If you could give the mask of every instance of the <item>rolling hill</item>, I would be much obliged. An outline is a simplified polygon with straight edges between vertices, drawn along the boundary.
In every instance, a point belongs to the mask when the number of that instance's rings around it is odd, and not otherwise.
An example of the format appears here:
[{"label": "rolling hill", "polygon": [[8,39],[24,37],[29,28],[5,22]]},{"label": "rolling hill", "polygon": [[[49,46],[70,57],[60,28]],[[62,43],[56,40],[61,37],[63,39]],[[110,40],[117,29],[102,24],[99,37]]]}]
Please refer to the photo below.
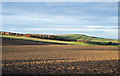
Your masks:
[{"label": "rolling hill", "polygon": [[[47,44],[50,45],[50,44],[59,44],[59,45],[76,45],[77,43],[78,45],[92,45],[92,44],[83,43],[83,42],[74,42],[72,41],[72,42],[69,42],[70,41],[50,40],[50,39],[31,38],[31,37],[24,37],[24,36],[10,36],[10,35],[2,35],[1,37],[2,37],[2,39],[4,39],[2,40],[4,45],[5,44],[6,45],[6,43],[9,44],[9,41],[10,41],[10,43],[14,44],[15,43],[15,44],[19,44],[20,43],[20,46],[22,43],[23,45],[29,45],[30,43],[31,45],[38,45],[39,44],[41,45],[41,44],[44,44],[45,45],[46,44],[47,45]],[[8,40],[6,41],[6,40]],[[4,41],[3,40],[4,40]],[[17,41],[17,42],[16,42]]]},{"label": "rolling hill", "polygon": [[[19,36],[13,35],[15,36],[8,34],[10,35],[2,35],[2,38],[5,39],[20,40],[28,41],[33,42],[41,42],[43,45],[43,43],[54,44],[70,45],[116,45],[114,46],[118,45],[118,40],[116,39],[112,39],[102,38],[90,36],[88,36],[80,34],[72,34],[58,35],[52,35],[38,34],[28,34],[30,35],[28,38],[27,34],[28,35],[27,33],[26,36],[22,35],[17,35]],[[36,43],[39,44],[41,43]]]},{"label": "rolling hill", "polygon": [[112,39],[102,38],[90,36],[88,36],[80,34],[67,34],[63,35],[58,35],[56,36],[62,40],[63,39],[64,40],[73,41],[77,41],[78,39],[82,39],[95,41],[104,42],[110,42],[108,41],[114,42],[118,42],[118,40],[116,39]]}]

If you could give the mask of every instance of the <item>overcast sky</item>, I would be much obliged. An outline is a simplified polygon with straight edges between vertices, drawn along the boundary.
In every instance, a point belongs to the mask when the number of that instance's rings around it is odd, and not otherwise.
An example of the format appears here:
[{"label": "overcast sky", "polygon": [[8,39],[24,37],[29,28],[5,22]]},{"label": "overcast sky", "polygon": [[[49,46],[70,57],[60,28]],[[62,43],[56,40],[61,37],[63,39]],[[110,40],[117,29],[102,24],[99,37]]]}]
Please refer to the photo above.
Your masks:
[{"label": "overcast sky", "polygon": [[108,38],[117,39],[118,35],[118,3],[112,2],[71,2],[57,2],[59,3],[53,2],[4,2],[2,8],[3,8],[2,15],[3,17],[2,30],[5,31],[15,32],[24,33],[51,34],[83,34],[93,36]]}]

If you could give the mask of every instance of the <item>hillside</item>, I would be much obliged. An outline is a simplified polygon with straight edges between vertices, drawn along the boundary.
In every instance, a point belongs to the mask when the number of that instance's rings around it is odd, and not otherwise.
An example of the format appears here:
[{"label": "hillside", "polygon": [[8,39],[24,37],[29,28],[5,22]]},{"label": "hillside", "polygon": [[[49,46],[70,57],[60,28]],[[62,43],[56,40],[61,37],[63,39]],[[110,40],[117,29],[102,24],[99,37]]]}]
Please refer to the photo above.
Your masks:
[{"label": "hillside", "polygon": [[[49,44],[47,45],[52,44],[66,45],[77,45],[75,44],[80,45],[91,45],[93,44],[89,44],[81,42],[72,42],[64,41],[54,40],[46,39],[34,38],[30,37],[18,36],[17,36],[3,35],[1,36],[3,40],[7,39],[8,40],[3,42],[4,45],[4,42],[10,43],[9,42],[10,40],[11,43],[20,44],[18,43],[25,45],[29,45],[30,42],[31,46],[33,44],[34,45],[36,45],[41,44],[39,45],[44,44]],[[21,43],[22,41],[23,43]],[[12,40],[12,41],[11,42],[11,40]],[[16,43],[16,41],[17,41],[17,42]],[[25,42],[26,43],[24,43],[24,42]]]},{"label": "hillside", "polygon": [[72,34],[58,35],[53,35],[39,34],[23,34],[8,32],[1,32],[2,36],[2,38],[6,38],[19,39],[32,41],[45,42],[55,44],[63,44],[67,45],[71,44],[69,45],[73,44],[77,44],[78,46],[78,44],[83,45],[115,45],[115,46],[119,44],[117,39],[112,39],[102,38],[90,36],[79,34]]},{"label": "hillside", "polygon": [[62,40],[62,39],[65,40],[72,41],[76,41],[80,39],[91,40],[92,41],[105,42],[111,42],[109,41],[114,42],[118,42],[118,40],[116,39],[112,39],[102,38],[90,36],[88,36],[80,34],[66,34],[64,35],[57,35],[58,38]]}]

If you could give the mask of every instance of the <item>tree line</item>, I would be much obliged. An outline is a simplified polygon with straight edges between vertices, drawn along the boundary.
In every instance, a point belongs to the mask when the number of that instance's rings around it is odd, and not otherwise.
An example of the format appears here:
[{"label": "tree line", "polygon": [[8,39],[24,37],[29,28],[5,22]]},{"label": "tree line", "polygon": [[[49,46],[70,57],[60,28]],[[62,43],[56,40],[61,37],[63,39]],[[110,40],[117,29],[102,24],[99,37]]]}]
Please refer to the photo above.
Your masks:
[{"label": "tree line", "polygon": [[23,34],[10,32],[6,32],[0,31],[0,34],[5,35],[18,36],[23,36],[36,38],[49,39],[58,39],[58,37],[54,35],[48,35],[36,34]]}]

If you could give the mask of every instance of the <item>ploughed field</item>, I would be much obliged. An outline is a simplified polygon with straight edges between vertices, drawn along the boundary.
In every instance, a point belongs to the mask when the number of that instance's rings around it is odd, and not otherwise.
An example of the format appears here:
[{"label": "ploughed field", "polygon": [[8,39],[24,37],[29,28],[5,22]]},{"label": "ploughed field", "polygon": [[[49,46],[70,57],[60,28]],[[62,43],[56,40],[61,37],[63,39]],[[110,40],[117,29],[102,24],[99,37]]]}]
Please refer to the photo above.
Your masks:
[{"label": "ploughed field", "polygon": [[52,45],[56,43],[51,43],[43,42],[31,41],[25,40],[13,39],[6,38],[2,38],[2,46],[15,45]]},{"label": "ploughed field", "polygon": [[118,68],[120,68],[118,62],[118,47],[112,46],[106,46],[88,45],[5,45],[3,46],[2,47],[2,70],[3,74],[106,74],[104,73],[111,74],[118,74]]}]

